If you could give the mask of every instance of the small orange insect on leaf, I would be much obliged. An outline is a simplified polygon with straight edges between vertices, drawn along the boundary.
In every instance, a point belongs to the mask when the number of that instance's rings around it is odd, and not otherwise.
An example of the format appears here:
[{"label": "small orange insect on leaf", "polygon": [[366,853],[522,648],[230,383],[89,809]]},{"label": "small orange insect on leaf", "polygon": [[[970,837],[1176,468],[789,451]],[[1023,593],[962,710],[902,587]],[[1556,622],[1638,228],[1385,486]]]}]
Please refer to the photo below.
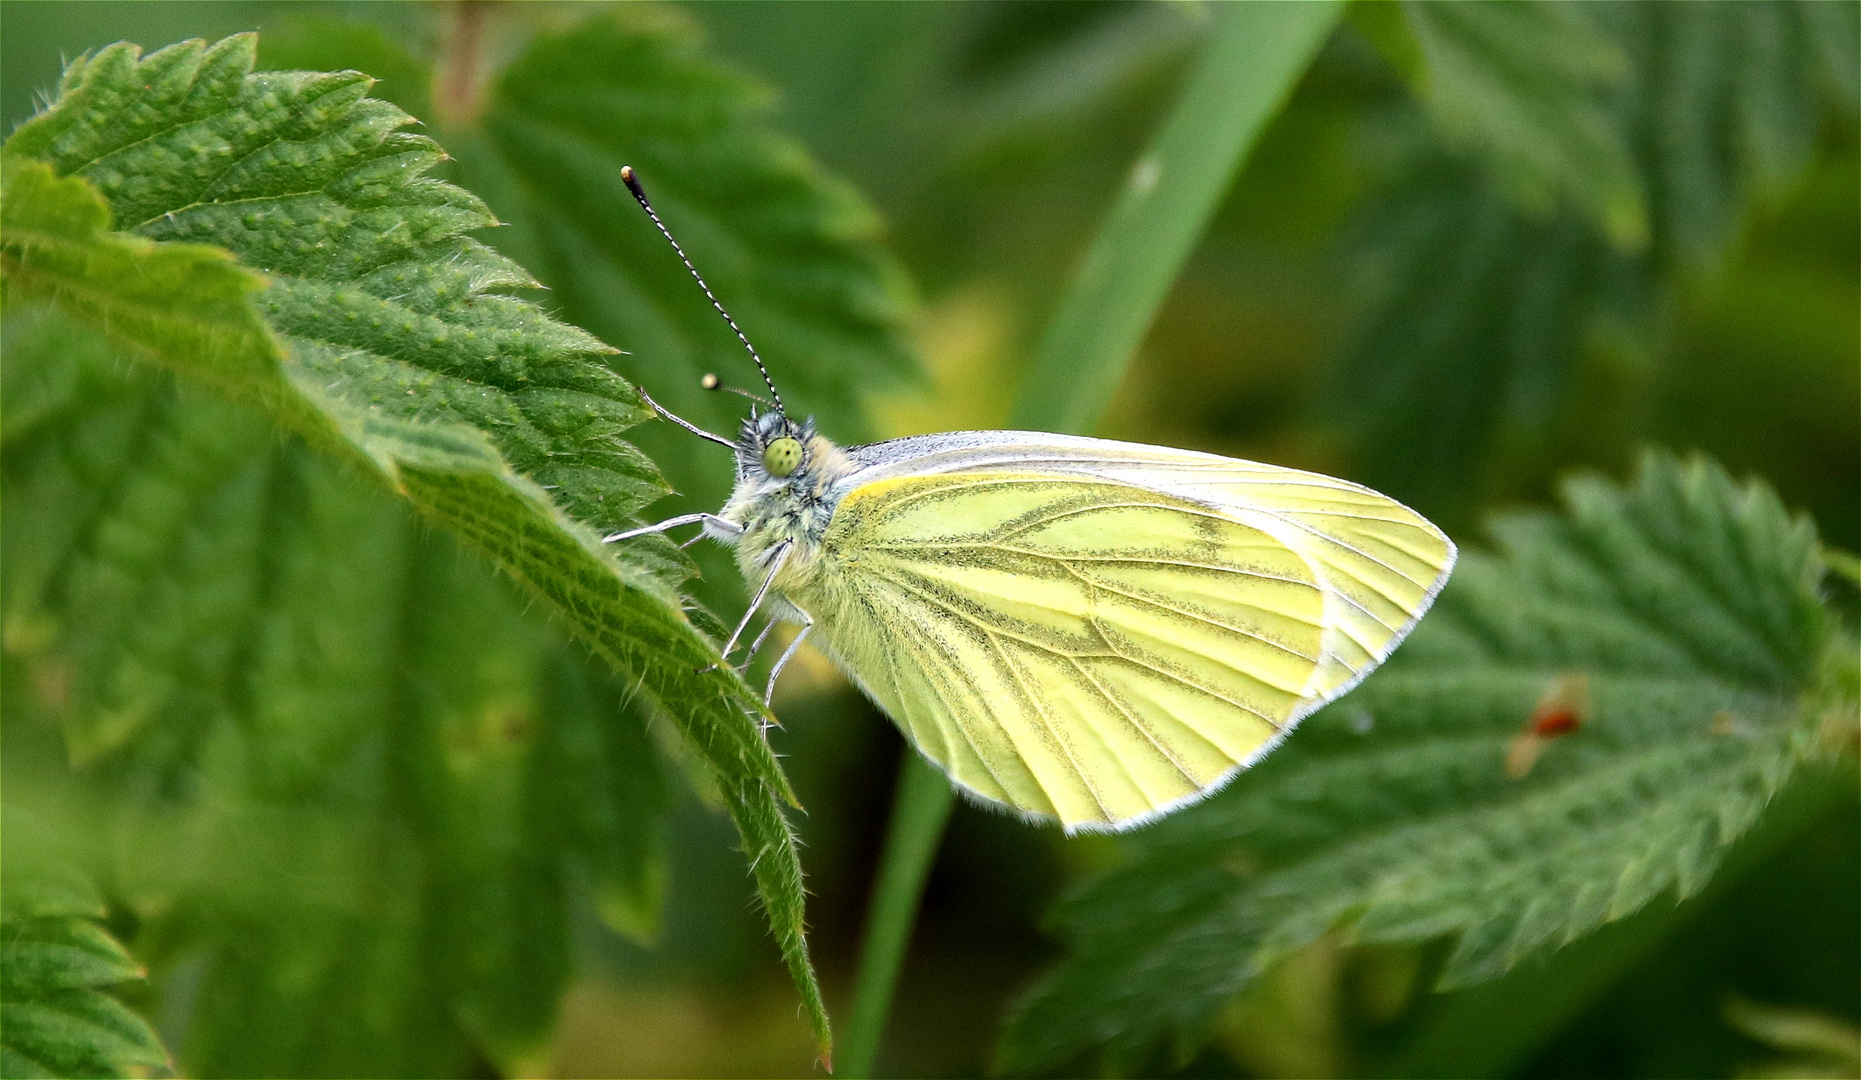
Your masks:
[{"label": "small orange insect on leaf", "polygon": [[1521,731],[1510,743],[1504,766],[1505,775],[1511,779],[1521,779],[1533,769],[1550,740],[1574,733],[1581,729],[1590,709],[1589,680],[1586,672],[1574,672],[1556,677],[1546,690]]}]

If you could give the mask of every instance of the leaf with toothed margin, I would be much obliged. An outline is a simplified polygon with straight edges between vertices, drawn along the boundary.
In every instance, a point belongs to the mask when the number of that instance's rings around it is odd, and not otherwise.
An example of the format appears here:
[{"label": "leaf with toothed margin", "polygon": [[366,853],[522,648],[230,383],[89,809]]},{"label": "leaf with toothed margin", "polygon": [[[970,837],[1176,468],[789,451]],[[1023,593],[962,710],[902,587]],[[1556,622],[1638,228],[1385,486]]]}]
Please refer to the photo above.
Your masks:
[{"label": "leaf with toothed margin", "polygon": [[1572,396],[1585,356],[1629,346],[1653,327],[1675,272],[1721,264],[1752,213],[1802,181],[1820,130],[1852,128],[1861,80],[1861,9],[1854,4],[1796,0],[1753,4],[1410,4],[1355,7],[1353,17],[1406,73],[1449,143],[1472,152],[1462,161],[1422,152],[1364,209],[1346,242],[1347,262],[1366,270],[1360,324],[1344,338],[1333,406],[1358,431],[1360,480],[1448,521],[1478,503],[1484,485],[1476,467],[1499,446],[1545,445]]},{"label": "leaf with toothed margin", "polygon": [[762,705],[684,613],[673,587],[687,564],[664,540],[606,549],[597,539],[665,490],[656,468],[618,436],[648,414],[635,390],[603,363],[611,347],[498,290],[533,284],[523,269],[464,233],[495,222],[477,197],[424,174],[444,156],[434,141],[402,130],[413,119],[393,105],[366,97],[371,80],[357,72],[253,72],[254,36],[241,35],[213,44],[186,42],[146,56],[122,43],[72,62],[51,105],[6,141],[4,266],[7,300],[42,298],[101,328],[143,358],[253,401],[322,447],[368,464],[428,516],[478,547],[537,595],[595,652],[657,701],[719,775],[776,936],[827,1054],[828,1028],[803,937],[803,889],[794,841],[780,804],[794,797],[758,726]]},{"label": "leaf with toothed margin", "polygon": [[[839,441],[865,437],[862,395],[915,378],[916,366],[904,328],[911,301],[903,271],[881,244],[882,220],[861,195],[821,166],[770,117],[777,97],[765,84],[710,55],[694,22],[676,9],[636,7],[601,9],[569,25],[540,26],[528,46],[500,67],[457,68],[483,59],[444,54],[440,76],[382,32],[310,17],[291,21],[261,47],[305,66],[340,66],[362,56],[408,74],[393,87],[410,109],[426,102],[426,86],[441,87],[435,121],[451,152],[450,176],[486,200],[505,226],[480,236],[538,275],[558,313],[629,350],[613,363],[670,408],[716,431],[730,432],[746,408],[740,397],[703,393],[697,380],[705,372],[765,394],[747,354],[618,178],[622,165],[634,165],[662,216],[761,354],[790,408],[813,416]],[[639,435],[686,495],[708,510],[727,493],[730,476],[712,449],[670,428]],[[473,86],[448,101],[444,87]]]},{"label": "leaf with toothed margin", "polygon": [[[1220,1008],[1279,958],[1337,928],[1359,942],[1454,941],[1439,980],[1445,988],[1487,980],[1671,893],[1684,900],[1706,885],[1727,846],[1747,832],[1803,763],[1830,755],[1856,724],[1856,644],[1819,597],[1820,554],[1812,524],[1787,513],[1769,488],[1734,483],[1716,464],[1651,455],[1628,487],[1586,477],[1565,487],[1566,513],[1508,516],[1495,526],[1499,554],[1467,554],[1430,616],[1400,652],[1357,691],[1314,716],[1284,748],[1212,800],[1122,841],[1127,858],[1061,903],[1056,920],[1071,954],[1036,984],[1007,1023],[1000,1050],[1006,1069],[1052,1068],[1094,1051],[1129,1066],[1166,1041],[1191,1057]],[[1569,725],[1540,736],[1533,719],[1548,706],[1572,710]]]},{"label": "leaf with toothed margin", "polygon": [[[455,1075],[492,1065],[513,1073],[545,1047],[575,959],[572,926],[584,896],[618,929],[649,934],[658,910],[665,778],[630,683],[548,625],[546,610],[366,476],[279,434],[264,414],[126,361],[94,331],[43,308],[4,319],[4,548],[0,576],[8,638],[10,736],[57,726],[80,775],[11,765],[4,839],[7,875],[46,851],[79,856],[138,919],[133,946],[157,971],[189,970],[194,1004],[179,1042],[190,1076]],[[99,813],[73,816],[65,808],[90,800]]]},{"label": "leaf with toothed margin", "polygon": [[1417,88],[1447,138],[1458,145],[1479,148],[1515,199],[1544,213],[1561,199],[1579,207],[1618,247],[1645,246],[1648,232],[1646,197],[1626,140],[1608,112],[1605,91],[1627,80],[1628,63],[1618,48],[1578,11],[1549,4],[1471,5],[1416,3],[1402,8],[1426,69],[1417,73]]},{"label": "leaf with toothed margin", "polygon": [[[866,436],[861,395],[909,381],[917,371],[904,326],[911,302],[902,270],[880,243],[881,219],[860,193],[825,170],[770,119],[776,96],[757,80],[709,56],[694,23],[677,10],[624,7],[602,11],[567,28],[547,30],[488,82],[478,122],[456,149],[456,176],[488,202],[510,226],[485,239],[523,261],[546,282],[565,316],[629,350],[616,364],[672,409],[727,434],[744,410],[742,399],[700,391],[698,378],[708,371],[763,393],[745,351],[629,196],[618,175],[622,165],[635,166],[662,217],[765,360],[788,405],[846,443]],[[731,475],[708,447],[670,430],[648,444],[686,492],[720,500]]]},{"label": "leaf with toothed margin", "polygon": [[106,912],[90,883],[67,867],[35,867],[31,874],[20,874],[10,857],[0,912],[0,1074],[7,1077],[56,1076],[132,1076],[173,1066],[151,1024],[108,992],[112,988],[144,978],[144,969],[99,922]]}]

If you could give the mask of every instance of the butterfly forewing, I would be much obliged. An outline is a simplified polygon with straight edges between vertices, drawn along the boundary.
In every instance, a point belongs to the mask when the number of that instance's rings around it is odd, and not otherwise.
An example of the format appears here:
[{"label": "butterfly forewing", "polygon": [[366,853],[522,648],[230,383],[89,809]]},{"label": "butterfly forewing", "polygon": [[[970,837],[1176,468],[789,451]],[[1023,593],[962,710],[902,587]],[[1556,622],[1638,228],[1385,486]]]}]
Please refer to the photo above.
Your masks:
[{"label": "butterfly forewing", "polygon": [[1328,598],[1325,656],[1307,692],[1317,706],[1347,689],[1388,655],[1426,609],[1446,579],[1455,559],[1454,545],[1431,522],[1393,499],[1351,482],[1320,474],[1186,450],[1038,432],[982,431],[918,436],[849,449],[848,454],[862,467],[843,481],[844,492],[891,477],[997,471],[1097,478],[1196,502],[1259,527],[1306,556],[1322,579]]}]

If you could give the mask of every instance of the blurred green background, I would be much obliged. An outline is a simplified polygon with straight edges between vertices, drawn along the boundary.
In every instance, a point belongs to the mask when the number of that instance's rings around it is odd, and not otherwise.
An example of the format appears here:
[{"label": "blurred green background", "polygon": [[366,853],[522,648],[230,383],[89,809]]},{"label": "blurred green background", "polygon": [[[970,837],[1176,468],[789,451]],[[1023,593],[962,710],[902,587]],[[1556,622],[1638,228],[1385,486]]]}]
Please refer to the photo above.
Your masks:
[{"label": "blurred green background", "polygon": [[[1377,485],[1471,543],[1492,511],[1548,503],[1557,478],[1583,466],[1621,477],[1643,445],[1702,450],[1773,485],[1838,548],[1861,548],[1861,141],[1856,127],[1855,4],[1684,6],[1635,2],[1520,19],[1486,55],[1424,8],[1354,6],[1253,153],[1159,315],[1098,433],[1322,470]],[[915,301],[907,325],[924,377],[874,377],[855,408],[822,399],[823,426],[845,439],[1000,425],[1073,269],[1174,93],[1210,15],[1194,3],[732,3],[664,9],[701,29],[710,55],[770,88],[776,121],[875,205]],[[610,752],[664,754],[663,787],[628,796],[662,817],[663,881],[640,885],[644,921],[633,936],[571,870],[561,877],[574,963],[551,1036],[510,1064],[393,1046],[428,1029],[390,1023],[329,1062],[377,1062],[380,1074],[509,1071],[559,1076],[810,1075],[812,1053],[726,820],[667,746],[651,751],[643,736]],[[1861,998],[1861,861],[1852,799],[1661,935],[1629,973],[1590,988],[1575,1021],[1532,1037],[1521,1076],[1749,1075],[1786,1056],[1727,1002],[1852,1030]],[[1058,954],[1042,915],[1068,883],[1111,857],[1108,842],[1060,835],[960,804],[935,867],[879,1062],[884,1075],[983,1075],[1006,1002]],[[56,84],[61,59],[124,38],[147,46],[258,29],[262,66],[354,67],[384,78],[376,92],[426,119],[431,98],[418,70],[384,70],[385,41],[419,58],[436,54],[460,11],[448,5],[48,2],[0,2],[0,111],[10,131]],[[819,658],[804,652],[778,692],[776,745],[808,811],[800,820],[816,959],[840,1018],[902,742]],[[290,1057],[215,1043],[266,1029],[264,1022],[202,1033],[203,1016],[263,1010],[258,991],[210,978],[196,923],[229,909],[254,922],[243,940],[213,946],[284,957],[312,931],[265,924],[319,875],[316,853],[253,862],[238,852],[343,843],[350,809],[339,800],[200,856],[191,895],[226,894],[191,914],[116,905],[110,925],[154,968],[143,1004],[188,1071],[247,1071]],[[1294,956],[1233,1010],[1184,1075],[1319,1075],[1361,1072],[1416,1001],[1379,999],[1374,973],[1404,960],[1322,942]],[[470,646],[434,661],[488,702],[502,691],[470,658],[541,670],[562,713],[596,716],[624,691],[594,681],[507,583],[448,569],[463,559],[442,536],[404,537],[398,520],[357,525],[420,547],[435,622]],[[106,806],[138,777],[130,765],[73,776],[43,685],[21,662],[8,606],[4,744],[8,805]],[[720,456],[645,430],[639,439],[691,503],[716,504],[728,480]],[[581,6],[524,5],[486,13],[487,56],[514,56],[537,31],[588,17]],[[625,350],[628,375],[663,397],[691,396],[621,332],[589,326]],[[707,555],[700,596],[725,613],[742,602],[730,564]],[[424,888],[419,854],[391,848],[373,854],[390,888]],[[357,972],[354,994],[393,997],[405,971]],[[447,138],[456,181],[474,189],[470,142]],[[1531,107],[1572,120],[1568,139],[1533,131]],[[56,326],[14,324],[6,344],[59,332]],[[321,1044],[300,1016],[277,1036]],[[80,847],[126,843],[102,823]],[[369,610],[366,582],[333,603]],[[1584,133],[1601,130],[1627,153],[1613,158]],[[1416,48],[1433,49],[1427,78],[1415,76]],[[322,926],[336,950],[354,929]]]}]

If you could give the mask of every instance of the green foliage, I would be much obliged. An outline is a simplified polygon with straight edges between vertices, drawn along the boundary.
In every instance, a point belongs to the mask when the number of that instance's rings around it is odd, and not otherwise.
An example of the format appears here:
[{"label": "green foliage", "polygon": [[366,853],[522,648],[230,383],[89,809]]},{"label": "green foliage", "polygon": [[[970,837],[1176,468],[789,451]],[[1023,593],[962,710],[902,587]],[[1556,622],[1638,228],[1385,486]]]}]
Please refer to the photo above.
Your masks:
[{"label": "green foliage", "polygon": [[1632,4],[1565,7],[1544,3],[1468,5],[1424,2],[1406,4],[1406,33],[1377,19],[1371,35],[1416,87],[1448,142],[1483,156],[1520,206],[1542,215],[1562,201],[1579,209],[1619,248],[1640,248],[1653,234],[1664,258],[1711,259],[1728,238],[1753,192],[1773,197],[1795,179],[1809,159],[1825,101],[1850,112],[1857,104],[1857,25],[1854,4],[1787,1],[1703,8]]},{"label": "green foliage", "polygon": [[[1802,761],[1824,752],[1825,728],[1855,725],[1854,639],[1838,631],[1817,592],[1821,570],[1814,529],[1759,485],[1739,486],[1713,464],[1651,456],[1630,488],[1584,478],[1566,488],[1567,516],[1518,515],[1495,525],[1501,556],[1466,555],[1433,612],[1387,666],[1356,693],[1307,721],[1296,738],[1214,800],[1131,838],[1122,864],[1080,888],[1056,913],[1073,954],[1040,982],[1005,1029],[1003,1055],[1010,1068],[1053,1066],[1095,1047],[1128,1064],[1167,1036],[1188,1057],[1223,1003],[1284,955],[1338,927],[1360,942],[1454,941],[1438,978],[1448,988],[1493,978],[1533,956],[1636,911],[1664,892],[1692,896]],[[1564,708],[1581,724],[1573,733],[1533,734],[1534,714]]]},{"label": "green foliage", "polygon": [[[330,20],[300,19],[263,48],[298,65],[331,66],[362,56],[407,74],[395,83],[407,108],[424,101],[429,81],[443,88],[432,112],[451,153],[451,177],[486,201],[504,226],[482,237],[546,283],[553,311],[605,340],[626,343],[628,354],[612,362],[674,410],[728,433],[742,413],[741,399],[702,393],[697,380],[706,371],[760,393],[747,355],[619,181],[620,166],[634,165],[662,216],[764,357],[791,408],[818,415],[842,441],[864,435],[860,396],[910,379],[914,363],[901,331],[908,298],[901,269],[879,244],[879,220],[863,196],[819,169],[801,146],[771,123],[773,97],[765,85],[707,55],[693,26],[671,9],[608,10],[565,27],[544,26],[501,67],[472,49],[470,36],[525,17],[519,12],[459,12],[447,48],[430,61],[375,33]],[[655,457],[678,475],[680,489],[714,504],[730,474],[715,452],[678,433],[652,442]]]},{"label": "green foliage", "polygon": [[1853,117],[1861,93],[1861,15],[1854,4],[1798,0],[1726,7],[1615,5],[1593,9],[1592,17],[1630,59],[1630,78],[1615,96],[1614,113],[1641,169],[1657,257],[1666,262],[1715,264],[1753,206],[1776,198],[1798,180],[1810,159],[1826,114]]},{"label": "green foliage", "polygon": [[1522,202],[1543,212],[1565,199],[1580,205],[1618,245],[1637,246],[1647,241],[1647,213],[1641,184],[1622,134],[1609,115],[1601,92],[1624,77],[1627,62],[1615,44],[1589,24],[1579,11],[1540,3],[1504,4],[1413,3],[1404,8],[1423,61],[1419,68],[1419,90],[1449,140],[1491,156],[1495,171]]},{"label": "green foliage", "polygon": [[1389,183],[1370,201],[1346,250],[1364,285],[1361,318],[1339,357],[1337,407],[1359,432],[1360,478],[1453,522],[1482,494],[1477,464],[1497,455],[1529,456],[1559,442],[1559,424],[1615,422],[1592,414],[1577,420],[1564,408],[1586,367],[1631,387],[1652,366],[1645,355],[1683,272],[1717,264],[1751,210],[1800,181],[1826,111],[1853,116],[1855,64],[1855,5],[1803,3],[1729,5],[1474,5],[1408,4],[1405,24],[1357,20],[1416,88],[1450,156],[1414,139]]},{"label": "green foliage", "polygon": [[[1000,424],[1021,387],[1061,413],[1105,396],[1122,351],[1136,348],[1102,431],[1347,475],[1409,500],[1460,537],[1495,508],[1540,505],[1575,467],[1621,475],[1643,444],[1697,448],[1767,481],[1846,549],[1857,544],[1857,3],[1356,5],[1302,66],[1265,50],[1292,86],[1231,186],[1156,194],[1191,174],[1165,164],[1142,215],[1116,209],[1225,12],[1193,5],[218,5],[162,5],[7,5],[3,94],[9,123],[42,111],[0,155],[0,518],[6,934],[27,857],[75,861],[109,898],[107,928],[152,974],[108,996],[158,1023],[188,1075],[773,1075],[808,1066],[793,995],[778,983],[718,802],[728,805],[797,966],[802,890],[751,696],[728,671],[692,677],[722,635],[694,596],[736,609],[740,578],[718,549],[643,541],[612,552],[592,539],[676,486],[650,516],[713,508],[730,475],[721,452],[646,416],[623,375],[717,432],[746,406],[694,387],[702,370],[755,390],[746,357],[614,176],[630,162],[796,404],[842,440],[864,435],[857,398],[904,373],[902,255],[927,296],[909,327],[932,361],[936,395],[879,414],[916,431]],[[957,803],[920,911],[889,910],[899,991],[886,1025],[848,1021],[837,1058],[897,1076],[984,1071],[1009,995],[1053,961],[1037,918],[1078,877],[1053,929],[1077,945],[999,1049],[1010,1062],[1157,1072],[1200,1045],[1191,1075],[1708,1075],[1825,1067],[1851,1039],[1856,985],[1855,643],[1854,557],[1824,549],[1827,609],[1746,600],[1808,599],[1806,539],[1761,498],[1668,461],[1634,491],[1582,482],[1572,514],[1509,519],[1500,556],[1474,556],[1393,663],[1211,802],[1127,837],[1066,838]],[[791,816],[810,856],[809,941],[833,976],[849,973],[897,739],[803,653],[786,680],[774,742],[810,813]],[[249,74],[232,45],[186,47],[151,69],[104,42],[217,37],[259,26],[259,68],[355,74]],[[927,800],[909,794],[873,903],[928,865]],[[1052,376],[1024,365],[1056,310],[1089,322]],[[266,231],[248,228],[197,169],[257,149],[235,173]],[[1121,236],[1098,302],[1067,300],[1093,237]],[[670,793],[648,733],[684,739],[690,756],[700,799]],[[1525,723],[1588,683],[1580,731],[1527,739]],[[458,266],[478,276],[456,286],[439,274],[386,286],[379,271]],[[800,143],[857,181],[883,213],[815,164]],[[55,110],[58,57],[84,55]],[[1217,163],[1213,121],[1183,146]]]},{"label": "green foliage", "polygon": [[[493,240],[535,270],[569,319],[628,348],[624,371],[669,404],[731,432],[742,402],[701,393],[697,378],[706,371],[760,392],[746,354],[618,181],[622,164],[637,168],[659,212],[758,349],[791,407],[836,425],[836,438],[849,442],[864,434],[860,395],[907,381],[914,368],[902,331],[906,300],[902,269],[879,245],[879,218],[857,191],[823,173],[798,143],[771,124],[772,94],[757,81],[706,56],[691,25],[670,14],[616,9],[561,31],[543,33],[491,83],[478,119],[486,154],[458,150],[460,178],[512,225]],[[713,452],[697,448],[713,486],[729,477]],[[696,446],[681,435],[679,451]]]},{"label": "green foliage", "polygon": [[[634,687],[559,641],[485,565],[419,525],[405,506],[294,440],[280,440],[262,414],[146,374],[125,378],[118,355],[95,334],[55,314],[8,319],[4,496],[9,677],[32,692],[8,701],[9,724],[34,716],[59,723],[76,757],[91,762],[90,811],[68,810],[57,843],[83,850],[149,920],[137,942],[160,958],[196,957],[202,994],[183,1047],[190,1068],[209,1075],[336,1074],[396,1070],[454,1072],[488,1059],[508,1069],[546,1038],[571,964],[569,894],[581,883],[612,922],[638,932],[657,918],[665,785],[639,709],[620,707]],[[111,821],[138,841],[121,851],[88,839],[87,815]],[[9,855],[47,845],[8,836]]]},{"label": "green foliage", "polygon": [[1536,216],[1516,210],[1498,184],[1463,162],[1437,162],[1378,194],[1355,238],[1359,273],[1369,280],[1370,308],[1340,360],[1338,408],[1360,434],[1363,481],[1447,516],[1466,509],[1478,486],[1469,472],[1493,450],[1497,432],[1522,428],[1539,435],[1567,417],[1563,409],[1585,350],[1643,318],[1650,283],[1646,268],[1627,258],[1575,214]]},{"label": "green foliage", "polygon": [[[116,228],[162,242],[219,245],[267,278],[258,307],[283,342],[293,378],[374,417],[465,424],[487,433],[513,466],[554,491],[561,507],[599,528],[625,521],[627,513],[663,490],[649,464],[614,437],[646,415],[636,395],[596,359],[609,349],[589,335],[545,318],[535,306],[490,291],[534,284],[521,268],[460,234],[495,222],[480,201],[456,188],[421,176],[444,155],[430,139],[398,131],[414,120],[393,105],[364,97],[372,81],[359,73],[250,73],[256,41],[244,35],[214,45],[184,43],[137,61],[133,48],[116,45],[70,66],[58,101],[8,139],[10,155],[45,159],[59,174],[89,179],[108,203]],[[190,357],[189,342],[175,341],[160,351]],[[93,270],[107,289],[118,276]]]},{"label": "green foliage", "polygon": [[155,355],[193,358],[201,377],[235,393],[263,399],[275,380],[275,359],[267,329],[249,302],[264,279],[234,263],[223,249],[193,244],[158,245],[140,237],[110,233],[110,208],[81,177],[60,177],[48,163],[7,154],[5,200],[0,219],[0,257],[7,296],[48,297],[95,325],[109,326],[118,339]]},{"label": "green foliage", "polygon": [[[1337,5],[1309,4],[1296,7],[1230,7],[1217,16],[1217,26],[1174,108],[1137,164],[1122,195],[1087,255],[1041,347],[1010,420],[1014,425],[1084,434],[1095,428],[1166,293],[1261,130],[1289,93],[1343,13]],[[848,1028],[846,1062],[853,1076],[869,1075],[920,896],[955,799],[951,784],[932,764],[912,753],[904,761],[880,879],[875,889],[857,978],[855,1010]]]},{"label": "green foliage", "polygon": [[[8,297],[46,297],[176,371],[261,400],[286,425],[377,469],[425,514],[468,540],[543,599],[577,636],[662,707],[715,771],[745,844],[774,931],[827,1052],[827,1027],[803,938],[800,864],[779,802],[793,798],[758,726],[759,703],[682,612],[668,580],[680,564],[663,540],[606,550],[596,533],[625,521],[665,489],[652,464],[617,435],[647,415],[634,391],[599,360],[613,351],[586,333],[548,318],[535,305],[491,291],[534,284],[520,267],[462,233],[494,222],[480,201],[458,188],[421,175],[443,156],[433,141],[399,131],[413,119],[393,105],[365,97],[371,80],[357,73],[251,72],[254,42],[248,34],[210,46],[192,41],[140,58],[133,46],[116,45],[71,64],[55,102],[8,139]],[[135,308],[153,303],[143,291],[164,284],[147,261],[187,257],[232,272],[199,249],[216,244],[265,277],[254,302],[266,325],[218,351],[197,351],[201,325],[225,318],[226,280],[213,279],[215,308],[198,304],[200,269],[170,275],[177,284],[158,299],[181,317],[121,326],[89,297]],[[80,180],[107,201],[109,220],[141,241],[102,232],[103,213]]]},{"label": "green foliage", "polygon": [[1338,404],[1363,441],[1361,479],[1449,519],[1470,500],[1472,463],[1484,460],[1497,432],[1507,426],[1543,431],[1555,422],[1586,349],[1645,318],[1650,270],[1629,253],[1648,246],[1649,214],[1643,181],[1606,93],[1629,78],[1623,48],[1577,9],[1538,3],[1472,5],[1424,2],[1403,6],[1404,19],[1357,20],[1404,74],[1427,111],[1434,136],[1454,153],[1417,153],[1371,200],[1350,243],[1367,311],[1340,359]]},{"label": "green foliage", "polygon": [[1851,1071],[1848,1062],[1861,1060],[1861,1031],[1852,1024],[1816,1011],[1760,1004],[1735,997],[1725,1006],[1727,1020],[1755,1041],[1775,1051],[1777,1056],[1754,1074],[1761,1076],[1839,1076]]},{"label": "green foliage", "polygon": [[1236,6],[1222,9],[1181,98],[1132,173],[1042,341],[1012,423],[1019,427],[1089,434],[1103,414],[1169,288],[1263,128],[1279,108],[1343,13],[1335,3],[1289,6]]},{"label": "green foliage", "polygon": [[69,870],[22,873],[10,856],[0,917],[0,1074],[9,1077],[118,1077],[170,1066],[168,1055],[149,1024],[106,990],[145,978],[144,970],[99,922],[107,912],[90,884]]}]

